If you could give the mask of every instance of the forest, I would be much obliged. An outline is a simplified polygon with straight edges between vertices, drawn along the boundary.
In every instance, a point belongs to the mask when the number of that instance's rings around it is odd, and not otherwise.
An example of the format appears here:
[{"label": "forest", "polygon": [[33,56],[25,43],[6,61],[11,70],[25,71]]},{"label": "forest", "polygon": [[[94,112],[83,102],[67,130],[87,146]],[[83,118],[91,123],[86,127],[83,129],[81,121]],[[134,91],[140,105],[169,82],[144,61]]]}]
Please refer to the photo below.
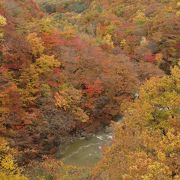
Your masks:
[{"label": "forest", "polygon": [[180,180],[180,0],[175,0],[0,0],[0,180]]}]

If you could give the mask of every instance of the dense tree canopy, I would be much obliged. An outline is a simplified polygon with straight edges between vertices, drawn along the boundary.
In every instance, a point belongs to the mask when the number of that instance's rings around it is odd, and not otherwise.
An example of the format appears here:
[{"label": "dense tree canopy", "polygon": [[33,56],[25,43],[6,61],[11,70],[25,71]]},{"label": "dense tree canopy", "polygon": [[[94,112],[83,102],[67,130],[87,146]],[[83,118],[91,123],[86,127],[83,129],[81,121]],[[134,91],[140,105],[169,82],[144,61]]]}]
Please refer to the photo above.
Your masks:
[{"label": "dense tree canopy", "polygon": [[[122,0],[69,0],[65,1],[53,0],[1,0],[0,5],[0,179],[25,179],[29,178],[54,179],[76,179],[143,179],[147,180],[156,179],[179,179],[179,125],[180,87],[179,56],[179,28],[180,4],[175,0],[136,0],[132,1]],[[109,125],[123,114],[124,118],[123,122],[114,126],[114,139],[111,147],[105,148],[103,159],[93,169],[65,165],[60,161],[54,159],[57,152],[77,138],[82,137],[88,137]]]},{"label": "dense tree canopy", "polygon": [[179,179],[179,164],[180,136],[179,132],[180,128],[179,119],[180,96],[179,92],[180,84],[180,72],[179,67],[175,67],[172,71],[172,75],[161,78],[153,78],[145,83],[140,90],[139,99],[130,105],[128,109],[125,113],[124,121],[118,125],[115,125],[115,131],[113,144],[105,150],[104,158],[97,165],[93,172],[95,177],[102,177],[105,179],[113,179],[111,180],[121,179]]}]

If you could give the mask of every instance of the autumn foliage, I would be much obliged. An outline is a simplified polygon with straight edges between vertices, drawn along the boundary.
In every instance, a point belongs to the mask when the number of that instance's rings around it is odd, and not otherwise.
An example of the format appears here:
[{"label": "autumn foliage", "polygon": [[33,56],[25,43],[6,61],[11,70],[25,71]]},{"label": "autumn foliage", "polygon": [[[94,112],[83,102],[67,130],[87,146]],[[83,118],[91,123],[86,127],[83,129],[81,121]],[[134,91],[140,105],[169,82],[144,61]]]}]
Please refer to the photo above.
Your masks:
[{"label": "autumn foliage", "polygon": [[139,98],[133,103],[129,105],[129,107],[125,113],[124,121],[118,125],[113,126],[115,129],[114,140],[111,147],[107,147],[104,153],[104,158],[98,163],[93,172],[95,179],[102,176],[106,179],[148,179],[179,179],[179,168],[178,164],[179,150],[180,146],[179,145],[179,128],[180,128],[178,120],[179,115],[178,108],[180,105],[179,87],[180,83],[180,72],[178,67],[175,67],[172,71],[172,75],[161,78],[153,78],[145,83],[141,88]]},{"label": "autumn foliage", "polygon": [[[112,180],[127,179],[139,180],[164,179],[179,179],[179,124],[178,120],[179,116],[179,26],[180,4],[175,0],[152,0],[146,1],[138,0],[134,1],[118,0],[111,1],[105,0],[80,0],[76,1],[40,0],[1,0],[0,5],[0,179],[28,179],[23,174],[21,166],[25,168],[28,177],[36,176],[41,179],[51,178],[58,179],[76,179],[76,175],[80,179],[108,179]],[[57,151],[80,136],[87,137],[109,125],[121,114],[124,114],[124,121],[118,125],[114,125],[114,137],[112,146],[105,149],[103,158],[92,170],[73,166],[67,166],[54,158]],[[37,173],[38,169],[42,170],[42,177]]]}]

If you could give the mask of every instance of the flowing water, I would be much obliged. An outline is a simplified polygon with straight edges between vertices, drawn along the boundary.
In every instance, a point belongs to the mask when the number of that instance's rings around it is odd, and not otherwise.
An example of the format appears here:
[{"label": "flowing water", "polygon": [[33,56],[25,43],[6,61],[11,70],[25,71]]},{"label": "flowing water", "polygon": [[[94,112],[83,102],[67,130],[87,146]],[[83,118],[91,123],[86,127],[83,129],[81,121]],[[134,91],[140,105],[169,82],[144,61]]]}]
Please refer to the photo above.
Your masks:
[{"label": "flowing water", "polygon": [[88,138],[82,138],[77,140],[71,144],[67,146],[63,151],[62,149],[60,156],[61,156],[61,160],[66,164],[84,166],[91,166],[95,164],[102,156],[102,148],[104,145],[108,145],[111,143],[112,139],[112,132],[109,127],[109,129],[104,130]]},{"label": "flowing water", "polygon": [[[64,163],[69,165],[84,166],[92,166],[98,162],[101,159],[102,155],[102,147],[106,145],[110,145],[112,141],[112,128],[110,127],[106,127],[106,128],[88,138],[81,138],[70,144],[65,147],[64,150],[61,150],[59,155],[61,159]],[[121,115],[116,115],[118,116],[114,119],[117,122],[115,123],[119,123],[125,118]]]}]

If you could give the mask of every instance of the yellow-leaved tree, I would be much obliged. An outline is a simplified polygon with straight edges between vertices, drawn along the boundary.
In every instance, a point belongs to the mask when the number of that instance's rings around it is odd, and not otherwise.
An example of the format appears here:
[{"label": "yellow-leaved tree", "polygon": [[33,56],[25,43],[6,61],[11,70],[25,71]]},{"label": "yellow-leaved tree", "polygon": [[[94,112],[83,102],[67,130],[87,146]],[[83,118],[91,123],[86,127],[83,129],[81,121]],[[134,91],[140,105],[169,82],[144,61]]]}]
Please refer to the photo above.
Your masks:
[{"label": "yellow-leaved tree", "polygon": [[28,42],[31,46],[32,50],[32,54],[36,57],[37,57],[43,54],[45,47],[44,49],[43,42],[40,37],[38,37],[37,33],[31,33],[27,36],[27,40]]},{"label": "yellow-leaved tree", "polygon": [[56,68],[60,67],[61,63],[61,62],[56,59],[55,58],[54,56],[42,55],[41,57],[37,59],[34,65],[35,65],[35,67],[36,71],[40,74],[44,74],[48,73],[54,69],[52,68]]},{"label": "yellow-leaved tree", "polygon": [[4,27],[7,23],[6,18],[4,16],[0,15],[0,39],[2,39],[4,34],[3,31],[2,27]]},{"label": "yellow-leaved tree", "polygon": [[22,93],[24,105],[28,105],[33,104],[36,100],[41,94],[42,92],[40,91],[48,86],[48,85],[43,83],[46,83],[46,79],[49,79],[46,77],[50,76],[54,68],[59,68],[61,64],[61,62],[52,56],[45,55],[43,54],[37,59],[35,63],[31,64],[30,67],[29,67],[23,71],[20,77],[19,83],[20,89],[21,95]]},{"label": "yellow-leaved tree", "polygon": [[4,139],[0,137],[0,179],[3,180],[28,180],[28,178],[23,175],[22,174],[22,169],[18,167],[18,166],[15,161],[15,150],[9,147],[8,142]]},{"label": "yellow-leaved tree", "polygon": [[55,103],[57,107],[62,109],[66,111],[69,111],[75,115],[76,119],[77,119],[83,122],[87,122],[89,119],[88,115],[85,112],[81,107],[81,103],[82,93],[80,90],[74,89],[76,88],[69,86],[71,87],[65,87],[60,90],[60,91],[55,94]]},{"label": "yellow-leaved tree", "polygon": [[147,81],[140,89],[139,98],[134,103],[130,104],[128,109],[125,113],[124,121],[114,126],[115,133],[113,143],[111,147],[106,148],[103,159],[98,163],[93,172],[94,179],[103,177],[103,179],[114,180],[124,179],[133,180],[161,180],[180,179],[180,168],[179,164],[180,148],[180,113],[179,109],[180,105],[180,71],[179,67],[175,67],[172,71],[170,76],[165,76],[161,78],[153,78]]}]

